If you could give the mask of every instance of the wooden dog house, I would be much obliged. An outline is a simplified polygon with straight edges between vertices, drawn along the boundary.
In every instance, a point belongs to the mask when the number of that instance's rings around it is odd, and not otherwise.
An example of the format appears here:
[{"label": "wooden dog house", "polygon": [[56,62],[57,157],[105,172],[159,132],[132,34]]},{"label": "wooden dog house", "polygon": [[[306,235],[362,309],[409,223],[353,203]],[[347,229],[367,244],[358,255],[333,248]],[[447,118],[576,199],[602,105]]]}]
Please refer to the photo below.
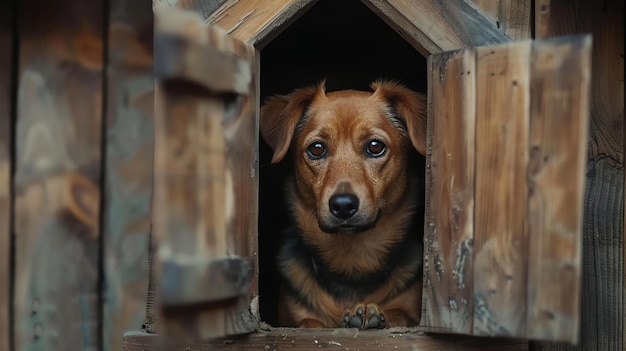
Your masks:
[{"label": "wooden dog house", "polygon": [[[92,350],[109,351],[162,349],[165,336],[196,341],[171,348],[183,350],[232,349],[402,349],[624,350],[626,273],[624,255],[624,1],[577,0],[330,0],[308,1],[258,0],[91,0],[60,0],[51,2],[0,1],[0,287],[0,350]],[[273,238],[260,231],[275,218],[266,214],[268,167],[256,129],[256,114],[265,94],[281,93],[349,64],[360,71],[340,84],[364,89],[374,73],[408,80],[413,89],[428,93],[431,104],[430,152],[428,156],[429,224],[425,229],[427,276],[422,327],[373,331],[345,329],[308,330],[269,327],[267,296],[275,291],[263,267]],[[584,68],[589,37],[545,38],[592,34],[589,131],[584,138],[584,84],[590,71]],[[581,158],[585,164],[583,219],[576,211],[580,194]],[[159,255],[148,254],[151,227],[159,240]],[[170,13],[160,18],[154,42],[154,11],[171,5]],[[310,55],[306,69],[296,73],[296,54]],[[571,235],[582,220],[582,240]],[[154,134],[155,100],[158,113],[157,140]],[[157,150],[157,172],[152,172],[155,146]],[[563,343],[535,342],[531,339],[567,341]],[[154,258],[154,269],[148,274],[149,256]],[[318,44],[312,34],[331,42]],[[567,74],[557,74],[559,67],[568,67]],[[577,332],[578,345],[569,344]]]},{"label": "wooden dog house", "polygon": [[[424,290],[421,327],[408,333],[424,331],[573,342],[578,338],[583,176],[587,129],[591,39],[586,36],[512,43],[511,38],[529,38],[529,25],[507,28],[506,35],[465,2],[362,1],[428,60],[429,134],[426,177],[426,204]],[[157,266],[161,302],[158,331],[182,340],[205,340],[216,337],[230,337],[264,328],[258,317],[258,280],[257,193],[258,189],[257,128],[263,49],[316,2],[312,1],[267,1],[251,2],[227,1],[205,18],[156,3],[155,61],[157,74],[154,229],[159,244]],[[354,336],[348,331],[299,331],[297,335],[334,337],[339,344]],[[516,349],[525,342],[511,340],[483,341]],[[530,7],[511,7],[526,17],[518,23],[529,24]],[[275,329],[260,333],[273,339],[287,331]],[[388,339],[394,332],[380,331],[376,337]],[[427,338],[400,345],[436,342]]]}]

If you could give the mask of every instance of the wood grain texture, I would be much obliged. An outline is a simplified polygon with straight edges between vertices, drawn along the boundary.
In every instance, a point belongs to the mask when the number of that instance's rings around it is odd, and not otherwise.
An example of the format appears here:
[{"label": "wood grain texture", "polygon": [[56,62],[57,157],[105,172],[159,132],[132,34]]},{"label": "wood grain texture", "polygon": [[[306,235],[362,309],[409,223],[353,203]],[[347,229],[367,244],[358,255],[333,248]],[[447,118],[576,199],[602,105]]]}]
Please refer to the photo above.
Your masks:
[{"label": "wood grain texture", "polygon": [[[232,74],[239,77],[239,82],[248,85],[247,94],[235,94],[240,89],[232,85],[233,90],[217,91],[211,89],[224,84],[197,84],[200,80],[187,78],[202,73],[203,66],[194,70],[193,61],[184,69],[185,77],[158,77],[156,104],[155,147],[154,233],[158,243],[157,280],[162,289],[169,289],[173,282],[168,278],[166,268],[173,264],[193,271],[204,264],[209,267],[213,261],[239,257],[245,260],[250,270],[250,279],[254,278],[257,272],[256,213],[257,209],[256,122],[254,115],[257,111],[256,52],[251,46],[226,36],[222,30],[203,24],[199,16],[172,8],[167,8],[158,13],[156,42],[157,50],[155,61],[157,74],[163,70],[158,66],[164,62],[187,57],[184,50],[199,45],[211,50],[219,49],[226,61],[238,56],[240,64],[228,66],[214,61],[215,67],[233,68]],[[219,301],[212,300],[221,286],[209,284],[196,285],[193,280],[180,284],[180,296],[191,296],[189,288],[204,289],[207,299],[201,303],[196,299],[188,301],[194,307],[163,304],[157,330],[177,340],[206,340],[213,337],[251,332],[257,327],[256,309],[250,306],[256,301],[256,283],[250,284],[249,291],[241,296]],[[172,42],[164,39],[178,37],[185,44],[179,46],[179,51],[166,49],[160,46]],[[204,292],[194,292],[197,297]]]},{"label": "wood grain texture", "polygon": [[581,312],[581,332],[579,345],[575,347],[558,344],[533,344],[534,350],[622,350],[626,344],[626,276],[624,246],[624,174],[623,170],[624,140],[624,24],[624,2],[612,0],[601,3],[583,0],[571,2],[553,0],[539,2],[535,7],[535,33],[538,38],[580,33],[591,33],[593,37],[592,64],[591,110],[585,192],[583,238],[583,282]]},{"label": "wood grain texture", "polygon": [[530,155],[528,172],[529,190],[528,210],[529,221],[529,259],[526,334],[529,338],[558,340],[564,338],[573,344],[577,342],[578,334],[571,331],[579,329],[580,279],[581,275],[582,247],[581,243],[584,178],[588,129],[589,91],[591,76],[591,36],[579,41],[538,41],[533,47],[532,58],[530,122]]},{"label": "wood grain texture", "polygon": [[13,86],[14,55],[13,47],[14,3],[9,1],[0,3],[0,350],[10,350],[10,331],[11,319],[10,314],[12,281],[11,280],[11,262],[12,252],[11,221],[12,193],[11,189],[12,151],[12,137],[11,133],[13,123],[12,112],[14,91]]},{"label": "wood grain texture", "polygon": [[227,33],[240,40],[251,44],[260,50],[290,24],[294,21],[311,6],[317,1],[315,0],[272,0],[248,1],[228,0],[208,18],[208,23],[213,24],[224,29]]},{"label": "wood grain texture", "polygon": [[16,274],[15,299],[15,350],[98,350],[100,346],[99,285],[99,242],[102,109],[104,1],[68,1],[51,2],[19,1],[19,19],[20,47],[17,113],[15,194]]},{"label": "wood grain texture", "polygon": [[474,212],[475,140],[475,51],[463,50],[429,57],[429,112],[428,145],[426,165],[426,192],[431,195],[426,197],[426,218],[430,219],[425,226],[424,286],[422,324],[437,328],[446,328],[470,335],[473,329],[473,272],[472,257]]},{"label": "wood grain texture", "polygon": [[526,279],[528,261],[527,252],[527,180],[526,172],[528,161],[528,127],[530,42],[526,41],[513,45],[497,47],[486,47],[477,49],[476,79],[477,87],[476,116],[476,179],[474,243],[474,333],[480,335],[525,335]]},{"label": "wood grain texture", "polygon": [[306,350],[319,349],[342,350],[360,350],[365,351],[387,349],[431,351],[447,350],[466,351],[489,351],[493,350],[512,351],[528,350],[527,342],[523,340],[484,338],[449,335],[444,336],[436,335],[428,335],[413,329],[400,329],[373,331],[361,331],[353,329],[316,329],[273,328],[268,331],[262,330],[256,333],[236,338],[219,339],[205,344],[189,344],[164,348],[159,342],[163,340],[158,336],[139,333],[128,333],[124,335],[124,351],[184,351],[233,350]]},{"label": "wood grain texture", "polygon": [[491,23],[494,26],[510,39],[514,41],[526,40],[531,38],[531,16],[534,16],[531,12],[531,5],[532,1],[526,0],[521,1],[517,0],[468,0],[469,3],[474,5],[480,13],[482,13]]},{"label": "wood grain texture", "polygon": [[104,209],[103,255],[105,284],[102,327],[103,339],[103,350],[112,351],[121,350],[120,336],[126,331],[139,329],[144,321],[146,305],[145,305],[148,274],[148,234],[150,226],[153,161],[154,125],[154,87],[152,53],[153,17],[150,2],[139,1],[111,0],[108,30],[108,71],[106,119],[106,159]]},{"label": "wood grain texture", "polygon": [[464,0],[442,1],[431,0],[423,1],[381,0],[363,0],[363,2],[375,12],[419,51],[425,56],[435,53],[468,47],[510,42],[509,38],[498,30],[491,22]]}]

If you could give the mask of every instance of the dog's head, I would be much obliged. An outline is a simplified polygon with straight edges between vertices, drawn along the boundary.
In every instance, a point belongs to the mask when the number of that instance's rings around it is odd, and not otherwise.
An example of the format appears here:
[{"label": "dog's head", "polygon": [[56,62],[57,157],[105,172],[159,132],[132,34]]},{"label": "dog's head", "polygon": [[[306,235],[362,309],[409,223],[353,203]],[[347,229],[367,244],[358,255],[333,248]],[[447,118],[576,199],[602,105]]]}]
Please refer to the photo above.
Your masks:
[{"label": "dog's head", "polygon": [[326,93],[324,83],[314,87],[299,89],[286,96],[279,95],[271,97],[261,109],[260,129],[264,139],[274,151],[272,163],[278,162],[292,149],[295,166],[297,206],[296,211],[301,215],[317,222],[320,228],[326,233],[356,233],[373,227],[382,214],[392,215],[399,205],[405,206],[408,179],[407,164],[408,151],[411,145],[421,154],[425,154],[426,144],[426,105],[424,97],[394,82],[381,81],[372,83],[373,93],[349,90]]}]

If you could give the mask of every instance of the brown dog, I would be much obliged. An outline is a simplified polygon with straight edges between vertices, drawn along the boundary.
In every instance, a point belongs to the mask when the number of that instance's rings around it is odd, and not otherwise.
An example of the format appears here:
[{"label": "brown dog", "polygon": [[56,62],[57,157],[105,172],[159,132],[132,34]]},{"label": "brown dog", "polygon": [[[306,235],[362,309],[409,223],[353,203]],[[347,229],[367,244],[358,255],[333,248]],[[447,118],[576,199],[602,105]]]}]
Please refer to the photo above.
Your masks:
[{"label": "brown dog", "polygon": [[295,167],[295,177],[288,185],[289,202],[296,226],[286,232],[278,258],[279,267],[283,278],[280,317],[280,324],[304,327],[340,327],[378,328],[417,325],[420,315],[422,251],[422,230],[416,217],[420,175],[411,171],[408,155],[412,144],[421,154],[425,154],[426,124],[426,105],[424,97],[396,83],[382,81],[372,83],[373,93],[350,90],[326,93],[324,85],[296,90],[287,96],[272,96],[262,108],[260,125],[262,136],[274,151],[272,163],[279,162],[291,149]]}]

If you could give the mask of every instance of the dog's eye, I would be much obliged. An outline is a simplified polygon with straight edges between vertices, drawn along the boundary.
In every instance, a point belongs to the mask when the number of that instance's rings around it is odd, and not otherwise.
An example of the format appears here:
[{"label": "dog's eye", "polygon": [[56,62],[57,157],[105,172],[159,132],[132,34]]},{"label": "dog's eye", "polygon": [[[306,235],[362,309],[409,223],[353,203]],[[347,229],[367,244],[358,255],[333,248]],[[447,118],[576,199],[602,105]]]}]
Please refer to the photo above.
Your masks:
[{"label": "dog's eye", "polygon": [[324,144],[320,142],[314,142],[308,146],[307,151],[308,156],[312,159],[319,159],[325,156],[326,152],[326,148]]},{"label": "dog's eye", "polygon": [[371,156],[374,157],[378,157],[382,156],[385,152],[386,150],[386,146],[382,141],[378,140],[370,140],[366,148],[366,152]]}]

